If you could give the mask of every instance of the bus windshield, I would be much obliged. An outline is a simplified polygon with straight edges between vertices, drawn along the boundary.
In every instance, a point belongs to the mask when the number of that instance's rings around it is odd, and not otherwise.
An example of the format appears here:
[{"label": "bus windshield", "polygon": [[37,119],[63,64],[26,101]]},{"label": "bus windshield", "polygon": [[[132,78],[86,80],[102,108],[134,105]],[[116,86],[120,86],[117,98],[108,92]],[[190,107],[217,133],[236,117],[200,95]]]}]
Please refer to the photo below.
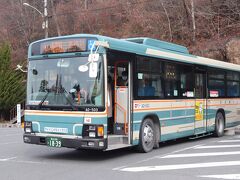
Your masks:
[{"label": "bus windshield", "polygon": [[34,105],[38,107],[47,106],[62,106],[67,107],[88,106],[103,106],[103,68],[102,57],[95,63],[96,71],[97,71],[96,76],[91,76],[91,73],[89,69],[90,65],[91,65],[88,60],[88,57],[75,57],[73,58],[47,59],[37,60],[32,60],[29,62],[27,94],[27,105]]}]

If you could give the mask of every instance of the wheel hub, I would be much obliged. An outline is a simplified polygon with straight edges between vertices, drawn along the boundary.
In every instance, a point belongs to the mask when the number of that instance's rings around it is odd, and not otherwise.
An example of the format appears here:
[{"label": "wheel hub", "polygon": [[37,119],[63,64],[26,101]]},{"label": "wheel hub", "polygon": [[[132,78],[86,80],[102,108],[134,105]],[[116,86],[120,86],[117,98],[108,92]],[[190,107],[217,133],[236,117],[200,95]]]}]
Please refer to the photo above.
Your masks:
[{"label": "wheel hub", "polygon": [[147,124],[144,128],[144,142],[147,144],[151,143],[153,140],[153,129],[148,125]]}]

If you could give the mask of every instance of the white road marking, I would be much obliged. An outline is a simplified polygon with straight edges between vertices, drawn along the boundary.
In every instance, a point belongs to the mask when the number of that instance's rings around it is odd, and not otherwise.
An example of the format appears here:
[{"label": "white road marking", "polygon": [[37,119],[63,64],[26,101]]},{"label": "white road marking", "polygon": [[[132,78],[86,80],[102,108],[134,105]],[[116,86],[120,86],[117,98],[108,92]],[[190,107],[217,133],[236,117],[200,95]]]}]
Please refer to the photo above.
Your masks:
[{"label": "white road marking", "polygon": [[21,143],[19,142],[7,142],[5,143],[0,143],[0,145],[4,145],[13,144]]},{"label": "white road marking", "polygon": [[9,160],[9,162],[17,163],[21,163],[34,164],[46,164],[44,162],[32,161],[16,160]]},{"label": "white road marking", "polygon": [[185,148],[171,152],[172,153],[167,153],[169,154],[173,154],[181,152],[186,150],[193,149],[194,149],[200,146],[204,146],[206,144],[200,144],[198,145],[197,145]]},{"label": "white road marking", "polygon": [[235,155],[240,154],[240,151],[235,151],[231,152],[221,152],[205,153],[200,153],[184,154],[176,154],[168,155],[160,158],[179,158],[194,157],[198,157],[213,156],[218,156],[231,155]]},{"label": "white road marking", "polygon": [[122,167],[118,167],[111,169],[115,171],[117,170],[120,170],[128,166],[120,166]]},{"label": "white road marking", "polygon": [[18,157],[12,157],[8,158],[0,159],[0,162],[8,161],[14,159]]},{"label": "white road marking", "polygon": [[0,133],[14,132],[23,132],[23,129],[19,130],[18,128],[0,128]]},{"label": "white road marking", "polygon": [[196,149],[206,149],[219,148],[233,148],[240,147],[240,145],[217,145],[215,146],[200,146],[193,148]]},{"label": "white road marking", "polygon": [[17,160],[14,160],[18,157],[9,157],[11,158],[6,158],[0,159],[0,162],[8,162],[17,163],[21,163],[36,164],[46,164],[44,162],[32,161]]},{"label": "white road marking", "polygon": [[180,152],[191,149],[195,149],[194,148],[199,146],[203,146],[205,144],[199,144],[201,145],[197,145],[185,148],[178,150],[168,153],[164,154],[160,156],[153,156],[153,157],[142,160],[135,162],[131,163],[118,167],[113,168],[112,170],[119,170],[124,168],[122,167],[128,167],[130,165],[134,165],[149,161],[155,159],[159,158],[172,154]]},{"label": "white road marking", "polygon": [[153,159],[165,157],[165,156],[177,153],[181,152],[186,150],[193,149],[199,146],[203,146],[205,144],[199,144],[201,145],[197,145],[185,148],[178,150],[168,153],[165,154],[160,156],[155,156],[151,158],[149,158],[145,160],[138,161],[137,163],[140,163],[148,161]]},{"label": "white road marking", "polygon": [[31,161],[17,160],[12,160],[16,158],[17,157],[15,157],[12,158],[0,159],[0,162],[7,162],[16,163],[20,163],[35,164],[44,164],[46,163],[35,161]]},{"label": "white road marking", "polygon": [[240,161],[226,161],[222,162],[211,162],[205,163],[187,164],[180,164],[174,165],[156,166],[149,166],[135,167],[131,167],[120,169],[120,171],[134,172],[151,171],[160,171],[177,170],[186,169],[203,168],[215,167],[230,166],[240,166]]},{"label": "white road marking", "polygon": [[15,136],[19,136],[24,135],[22,133],[18,133],[16,134],[10,134],[4,135],[0,135],[2,137]]},{"label": "white road marking", "polygon": [[220,141],[217,142],[221,143],[231,143],[240,142],[240,140],[224,140]]},{"label": "white road marking", "polygon": [[211,175],[197,176],[200,177],[210,178],[223,179],[229,179],[234,180],[232,179],[236,180],[240,180],[240,174],[225,174],[221,175]]}]

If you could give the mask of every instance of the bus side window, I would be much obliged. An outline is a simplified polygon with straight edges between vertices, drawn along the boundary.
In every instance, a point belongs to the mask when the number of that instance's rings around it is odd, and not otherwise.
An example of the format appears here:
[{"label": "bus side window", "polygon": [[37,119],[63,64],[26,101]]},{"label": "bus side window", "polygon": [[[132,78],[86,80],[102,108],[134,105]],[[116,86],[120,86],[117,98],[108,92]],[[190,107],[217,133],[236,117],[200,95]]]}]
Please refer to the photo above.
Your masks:
[{"label": "bus side window", "polygon": [[137,95],[139,98],[154,99],[158,99],[163,98],[162,81],[163,80],[162,75],[162,62],[160,61],[155,60],[157,59],[144,57],[139,56],[137,62]]}]

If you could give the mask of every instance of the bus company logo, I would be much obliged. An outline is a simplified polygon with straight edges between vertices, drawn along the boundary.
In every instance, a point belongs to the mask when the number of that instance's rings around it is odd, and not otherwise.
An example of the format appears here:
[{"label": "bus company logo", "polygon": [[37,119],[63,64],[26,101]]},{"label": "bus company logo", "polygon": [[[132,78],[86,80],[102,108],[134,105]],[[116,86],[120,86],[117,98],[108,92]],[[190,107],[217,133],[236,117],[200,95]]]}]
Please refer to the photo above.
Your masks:
[{"label": "bus company logo", "polygon": [[134,109],[138,109],[149,108],[151,106],[148,104],[141,104],[135,103],[134,105]]}]

